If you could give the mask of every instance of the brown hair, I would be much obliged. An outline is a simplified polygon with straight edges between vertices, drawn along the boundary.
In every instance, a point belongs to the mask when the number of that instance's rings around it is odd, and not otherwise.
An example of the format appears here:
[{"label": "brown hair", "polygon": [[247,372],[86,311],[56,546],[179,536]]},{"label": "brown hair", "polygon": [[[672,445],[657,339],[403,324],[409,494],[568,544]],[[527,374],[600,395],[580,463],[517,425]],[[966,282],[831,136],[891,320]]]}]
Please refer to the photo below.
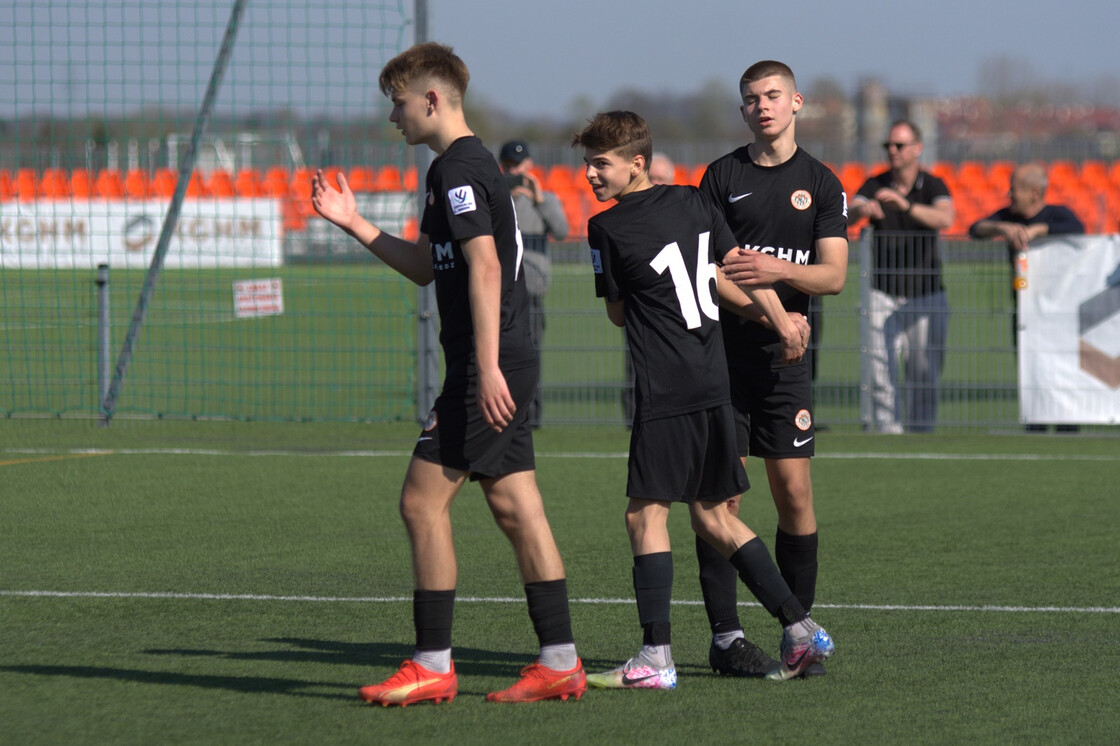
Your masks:
[{"label": "brown hair", "polygon": [[572,137],[571,147],[582,146],[589,150],[600,152],[617,150],[622,157],[628,159],[638,155],[644,156],[647,171],[652,155],[653,143],[649,128],[644,119],[638,114],[628,111],[611,111],[597,114],[582,131]]},{"label": "brown hair", "polygon": [[397,55],[384,66],[379,77],[380,91],[389,98],[396,92],[405,90],[412,83],[419,80],[437,80],[450,87],[453,99],[460,104],[468,86],[470,75],[465,63],[455,54],[450,46],[434,42],[426,42],[414,46]]},{"label": "brown hair", "polygon": [[792,69],[784,63],[773,60],[762,60],[751,65],[743,74],[740,79],[739,88],[741,94],[746,85],[755,81],[774,76],[779,76],[789,80],[794,91],[796,91],[796,80]]}]

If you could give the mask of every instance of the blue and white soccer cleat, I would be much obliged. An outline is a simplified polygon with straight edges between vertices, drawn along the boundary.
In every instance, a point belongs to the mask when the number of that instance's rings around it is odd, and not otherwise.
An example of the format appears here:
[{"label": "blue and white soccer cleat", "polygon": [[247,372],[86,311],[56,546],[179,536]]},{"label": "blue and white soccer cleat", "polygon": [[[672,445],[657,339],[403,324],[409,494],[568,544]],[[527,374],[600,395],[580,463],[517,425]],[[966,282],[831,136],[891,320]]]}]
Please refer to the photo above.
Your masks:
[{"label": "blue and white soccer cleat", "polygon": [[767,674],[766,679],[780,681],[792,679],[802,674],[811,664],[823,662],[833,654],[835,647],[832,639],[826,631],[811,620],[807,620],[811,626],[810,633],[802,637],[794,638],[787,631],[783,635],[780,648],[780,666]]}]

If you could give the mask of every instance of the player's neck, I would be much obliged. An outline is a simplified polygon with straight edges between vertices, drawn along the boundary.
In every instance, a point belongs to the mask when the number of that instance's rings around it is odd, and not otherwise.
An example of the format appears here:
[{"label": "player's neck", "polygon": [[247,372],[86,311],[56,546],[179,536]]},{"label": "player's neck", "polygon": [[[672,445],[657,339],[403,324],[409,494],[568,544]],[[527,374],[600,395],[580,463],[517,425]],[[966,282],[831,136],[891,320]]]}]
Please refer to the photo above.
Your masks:
[{"label": "player's neck", "polygon": [[473,136],[473,132],[463,118],[454,118],[439,128],[427,142],[428,146],[438,155],[442,155],[450,146],[453,142],[464,137]]},{"label": "player's neck", "polygon": [[642,172],[633,179],[615,198],[616,201],[620,202],[630,195],[650,189],[654,186],[648,177],[648,173]]},{"label": "player's neck", "polygon": [[793,157],[798,147],[792,135],[788,136],[783,136],[771,141],[759,139],[749,145],[748,150],[750,157],[756,164],[767,167],[780,165]]}]

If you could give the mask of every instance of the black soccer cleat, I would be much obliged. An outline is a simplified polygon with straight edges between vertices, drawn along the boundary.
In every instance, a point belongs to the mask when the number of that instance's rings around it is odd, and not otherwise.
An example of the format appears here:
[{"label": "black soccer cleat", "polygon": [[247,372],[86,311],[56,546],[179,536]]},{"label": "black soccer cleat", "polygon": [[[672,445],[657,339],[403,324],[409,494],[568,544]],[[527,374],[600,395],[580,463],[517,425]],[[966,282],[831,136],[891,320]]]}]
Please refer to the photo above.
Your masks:
[{"label": "black soccer cleat", "polygon": [[769,672],[779,667],[780,663],[766,655],[762,650],[752,643],[742,638],[736,638],[727,649],[721,649],[712,642],[709,651],[709,663],[714,671],[722,675],[745,677],[762,678]]}]

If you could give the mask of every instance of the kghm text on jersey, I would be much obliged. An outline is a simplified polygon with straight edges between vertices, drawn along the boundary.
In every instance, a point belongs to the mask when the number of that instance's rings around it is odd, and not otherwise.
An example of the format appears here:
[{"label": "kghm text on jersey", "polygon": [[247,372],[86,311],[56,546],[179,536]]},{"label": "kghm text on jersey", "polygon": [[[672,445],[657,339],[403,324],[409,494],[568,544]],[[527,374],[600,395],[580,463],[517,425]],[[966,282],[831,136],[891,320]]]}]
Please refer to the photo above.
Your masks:
[{"label": "kghm text on jersey", "polygon": [[766,254],[770,254],[775,256],[780,259],[800,265],[810,265],[810,250],[805,250],[789,249],[781,247],[775,247],[747,245],[744,248]]}]

